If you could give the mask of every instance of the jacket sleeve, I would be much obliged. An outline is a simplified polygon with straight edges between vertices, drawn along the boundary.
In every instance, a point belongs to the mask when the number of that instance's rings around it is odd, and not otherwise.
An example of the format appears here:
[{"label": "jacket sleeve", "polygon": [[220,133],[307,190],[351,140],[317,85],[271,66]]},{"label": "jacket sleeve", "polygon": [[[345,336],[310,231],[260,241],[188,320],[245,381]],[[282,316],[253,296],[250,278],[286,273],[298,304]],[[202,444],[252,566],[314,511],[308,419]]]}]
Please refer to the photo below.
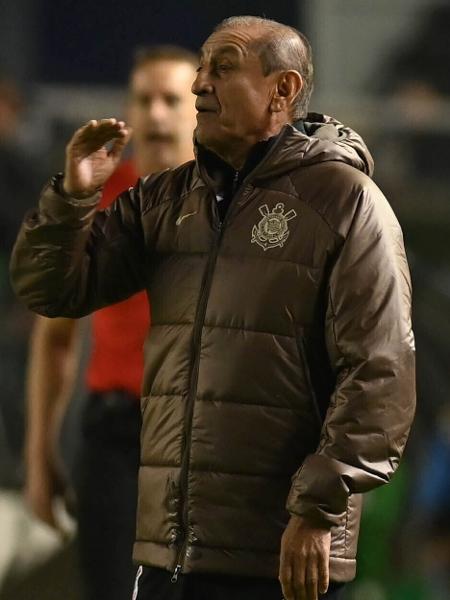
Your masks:
[{"label": "jacket sleeve", "polygon": [[388,481],[398,465],[408,436],[415,409],[415,377],[414,340],[410,322],[411,290],[409,273],[400,227],[386,200],[373,183],[361,193],[347,236],[332,269],[329,280],[325,330],[327,350],[337,381],[323,424],[319,446],[314,454],[308,456],[294,477],[287,503],[288,512],[304,516],[325,526],[337,525],[346,513],[348,495],[368,491]]},{"label": "jacket sleeve", "polygon": [[112,206],[103,211],[97,211],[98,195],[83,201],[63,197],[55,193],[48,184],[41,195],[38,209],[29,213],[24,220],[12,253],[10,268],[11,282],[16,293],[29,309],[47,317],[61,316],[75,318],[80,317],[106,305],[122,300],[144,288],[144,247],[140,206],[143,184],[141,180],[136,188],[132,188],[118,197]]}]

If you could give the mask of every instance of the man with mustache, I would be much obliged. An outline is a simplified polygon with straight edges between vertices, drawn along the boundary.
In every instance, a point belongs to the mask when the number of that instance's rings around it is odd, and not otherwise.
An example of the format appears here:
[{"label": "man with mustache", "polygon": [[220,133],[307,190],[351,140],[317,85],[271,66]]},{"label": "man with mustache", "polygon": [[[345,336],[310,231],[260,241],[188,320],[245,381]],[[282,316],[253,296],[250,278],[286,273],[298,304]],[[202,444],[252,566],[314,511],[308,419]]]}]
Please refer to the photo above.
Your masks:
[{"label": "man with mustache", "polygon": [[128,125],[115,119],[92,121],[77,131],[67,147],[66,173],[49,184],[41,197],[39,209],[24,220],[10,268],[16,292],[35,311],[49,315],[82,315],[145,288],[152,298],[152,317],[142,394],[143,419],[137,529],[134,558],[138,565],[134,599],[232,599],[310,600],[338,598],[342,584],[354,578],[361,493],[389,480],[400,460],[414,412],[414,347],[410,319],[410,285],[400,228],[385,198],[370,178],[373,162],[360,136],[329,117],[306,113],[312,88],[311,50],[305,37],[293,28],[258,17],[233,17],[221,23],[203,45],[199,69],[191,90],[197,97],[196,160],[145,179],[122,196],[105,213],[95,213],[98,194],[129,138]]},{"label": "man with mustache", "polygon": [[[123,600],[131,598],[135,570],[131,559],[135,530],[139,457],[139,438],[141,422],[139,403],[143,366],[143,347],[149,325],[149,306],[146,293],[141,292],[123,301],[95,312],[92,318],[92,347],[87,367],[86,386],[89,394],[82,415],[82,435],[76,455],[75,486],[77,501],[78,546],[87,599]],[[121,163],[106,183],[102,193],[100,208],[106,208],[116,196],[134,184],[138,177],[176,166],[192,158],[192,130],[195,125],[195,109],[190,87],[199,60],[192,52],[176,46],[156,46],[138,50],[130,75],[127,105],[127,118],[134,131],[132,158]],[[52,527],[57,527],[53,501],[64,489],[61,461],[57,451],[60,423],[68,395],[72,394],[79,362],[81,325],[74,319],[38,317],[33,329],[28,374],[28,421],[26,445],[26,498],[34,514]]]}]

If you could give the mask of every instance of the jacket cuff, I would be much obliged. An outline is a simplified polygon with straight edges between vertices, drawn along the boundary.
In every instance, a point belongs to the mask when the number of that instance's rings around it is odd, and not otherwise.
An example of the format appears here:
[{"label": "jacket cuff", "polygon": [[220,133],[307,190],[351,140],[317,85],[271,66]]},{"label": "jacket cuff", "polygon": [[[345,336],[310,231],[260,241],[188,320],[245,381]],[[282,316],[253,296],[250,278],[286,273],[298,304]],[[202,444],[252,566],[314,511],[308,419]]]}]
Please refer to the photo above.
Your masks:
[{"label": "jacket cuff", "polygon": [[28,213],[25,220],[26,229],[32,229],[43,221],[63,223],[70,226],[80,227],[85,221],[90,219],[95,212],[101,197],[101,191],[88,198],[82,199],[78,199],[58,194],[54,189],[50,180],[44,188],[39,199],[39,211],[33,210]]},{"label": "jacket cuff", "polygon": [[341,475],[338,461],[318,454],[312,454],[307,457],[298,472],[293,476],[291,489],[287,499],[286,508],[292,514],[303,516],[314,524],[320,527],[329,527],[340,524],[346,513],[348,497],[350,493],[349,487]]}]

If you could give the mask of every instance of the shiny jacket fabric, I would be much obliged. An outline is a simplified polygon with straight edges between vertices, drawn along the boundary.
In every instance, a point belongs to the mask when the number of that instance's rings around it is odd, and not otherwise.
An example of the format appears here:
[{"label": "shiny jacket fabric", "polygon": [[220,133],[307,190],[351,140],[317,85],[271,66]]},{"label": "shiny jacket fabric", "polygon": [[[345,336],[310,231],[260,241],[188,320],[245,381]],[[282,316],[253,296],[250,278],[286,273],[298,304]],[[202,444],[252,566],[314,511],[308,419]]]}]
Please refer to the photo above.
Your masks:
[{"label": "shiny jacket fabric", "polygon": [[278,576],[280,538],[291,512],[332,528],[330,579],[340,582],[354,578],[362,493],[388,481],[399,463],[415,409],[414,344],[410,321],[410,283],[401,230],[388,203],[370,177],[373,161],[359,136],[332,119],[314,116],[316,123],[306,124],[308,136],[287,125],[268,153],[236,191],[223,224],[219,222],[213,187],[199,153],[198,160],[147,178],[121,196],[111,208],[97,214],[95,197],[85,202],[60,198],[47,186],[40,200],[39,209],[26,217],[12,256],[12,282],[18,294],[33,311],[49,316],[78,317],[146,288],[151,296],[152,326],[147,342],[142,399],[143,422],[137,533],[134,556],[137,562],[173,570],[178,563],[183,572],[199,571],[274,577]]}]

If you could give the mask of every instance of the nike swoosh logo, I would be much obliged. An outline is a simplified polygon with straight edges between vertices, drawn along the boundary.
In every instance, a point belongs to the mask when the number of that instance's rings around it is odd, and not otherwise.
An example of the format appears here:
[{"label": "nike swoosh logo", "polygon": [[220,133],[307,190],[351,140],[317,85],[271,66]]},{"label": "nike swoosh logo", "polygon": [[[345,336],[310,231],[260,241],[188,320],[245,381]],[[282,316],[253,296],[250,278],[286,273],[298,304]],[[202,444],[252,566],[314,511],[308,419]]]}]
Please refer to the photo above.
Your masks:
[{"label": "nike swoosh logo", "polygon": [[198,211],[196,211],[194,212],[188,213],[179,217],[176,221],[176,225],[179,226],[182,222],[185,219],[191,216],[196,215]]}]

